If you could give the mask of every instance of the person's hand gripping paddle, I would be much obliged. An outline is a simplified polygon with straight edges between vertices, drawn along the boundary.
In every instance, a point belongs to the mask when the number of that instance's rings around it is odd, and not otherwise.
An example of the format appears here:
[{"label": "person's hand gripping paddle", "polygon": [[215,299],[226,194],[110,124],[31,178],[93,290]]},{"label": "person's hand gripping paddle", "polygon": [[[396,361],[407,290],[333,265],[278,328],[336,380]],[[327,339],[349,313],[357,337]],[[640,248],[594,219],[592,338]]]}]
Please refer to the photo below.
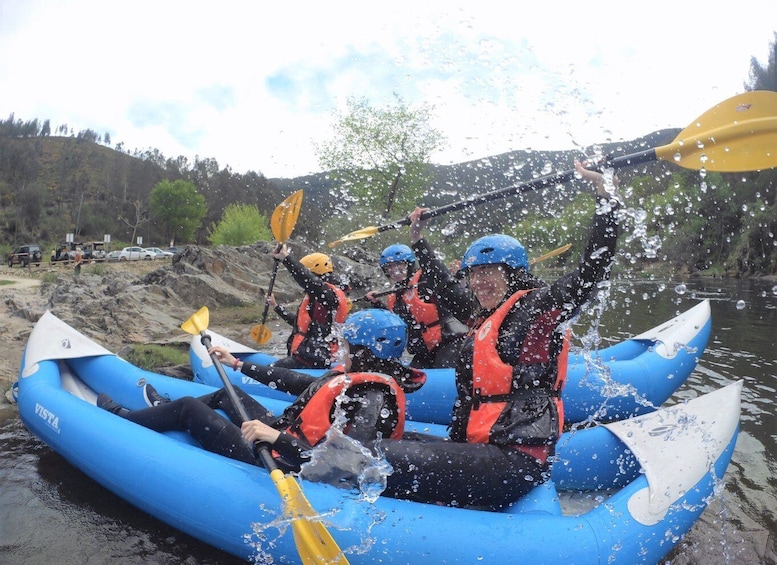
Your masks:
[{"label": "person's hand gripping paddle", "polygon": [[[257,443],[253,446],[258,452],[265,467],[269,472],[282,500],[285,514],[290,521],[295,542],[302,563],[306,565],[319,565],[330,564],[347,565],[348,561],[329,532],[320,520],[318,514],[304,495],[299,485],[293,477],[285,474],[278,468],[269,451],[268,444]],[[211,338],[206,332],[209,322],[209,312],[207,307],[202,307],[180,326],[184,331],[192,335],[200,335],[203,346],[207,349],[211,348]],[[231,402],[243,421],[250,419],[231,382],[227,376],[218,356],[214,352],[210,357],[222,381]]]}]

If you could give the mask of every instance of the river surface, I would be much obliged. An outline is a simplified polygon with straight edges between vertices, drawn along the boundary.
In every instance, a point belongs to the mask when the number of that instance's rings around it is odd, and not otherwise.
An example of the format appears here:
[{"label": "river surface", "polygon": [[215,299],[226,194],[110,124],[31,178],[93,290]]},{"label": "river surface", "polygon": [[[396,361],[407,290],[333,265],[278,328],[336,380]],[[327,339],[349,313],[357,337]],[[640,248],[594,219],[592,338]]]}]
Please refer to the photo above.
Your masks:
[{"label": "river surface", "polygon": [[[684,284],[674,281],[614,281],[598,330],[603,346],[632,336],[669,319],[705,298],[711,301],[713,326],[709,344],[696,371],[668,403],[691,398],[743,379],[741,430],[731,465],[726,472],[724,488],[687,535],[663,562],[672,564],[777,563],[777,406],[777,284],[753,281],[695,280]],[[0,564],[76,563],[81,564],[232,564],[240,561],[193,539],[138,511],[82,474],[26,431],[14,406],[0,407]],[[574,332],[579,335],[589,333],[590,317],[584,314]]]}]

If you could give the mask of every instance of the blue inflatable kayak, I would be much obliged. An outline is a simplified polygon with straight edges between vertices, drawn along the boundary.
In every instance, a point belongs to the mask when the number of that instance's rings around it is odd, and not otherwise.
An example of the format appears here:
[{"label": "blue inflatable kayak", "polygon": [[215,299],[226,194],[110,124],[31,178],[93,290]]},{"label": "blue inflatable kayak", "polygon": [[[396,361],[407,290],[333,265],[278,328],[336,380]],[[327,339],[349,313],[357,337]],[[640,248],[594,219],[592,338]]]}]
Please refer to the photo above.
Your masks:
[{"label": "blue inflatable kayak", "polygon": [[[636,417],[562,435],[551,481],[503,512],[444,507],[379,497],[370,500],[352,491],[299,479],[308,500],[350,563],[585,563],[657,563],[679,542],[717,492],[733,452],[739,427],[741,381],[681,404]],[[272,479],[265,469],[231,460],[199,448],[185,432],[157,433],[95,407],[96,395],[104,391],[129,408],[143,408],[142,388],[148,381],[170,398],[213,391],[209,385],[170,378],[136,368],[47,312],[36,324],[26,346],[19,379],[19,411],[25,426],[75,467],[128,502],[177,529],[236,556],[254,562],[298,563],[297,548]],[[559,498],[556,490],[564,485],[573,489],[604,489],[593,495],[589,492]],[[417,423],[413,425],[433,433],[445,433],[442,425]],[[283,401],[260,397],[273,410],[283,409]],[[580,502],[592,503],[581,511]]]},{"label": "blue inflatable kayak", "polygon": [[[711,331],[710,301],[704,300],[687,311],[664,323],[629,339],[588,354],[571,352],[568,363],[567,382],[562,392],[566,423],[577,423],[591,420],[612,421],[649,412],[664,403],[687,379],[694,370],[706,347]],[[430,369],[426,385],[407,397],[409,419],[444,424],[449,423],[456,393],[452,369]],[[190,347],[190,361],[195,381],[220,387],[220,378],[198,336],[193,336]],[[214,345],[222,345],[234,355],[245,361],[263,365],[271,364],[277,358],[241,344],[209,330]],[[226,372],[232,382],[248,392],[283,400],[290,399],[287,394],[267,387],[242,374],[227,367]],[[323,370],[305,370],[312,374],[323,374]]]}]

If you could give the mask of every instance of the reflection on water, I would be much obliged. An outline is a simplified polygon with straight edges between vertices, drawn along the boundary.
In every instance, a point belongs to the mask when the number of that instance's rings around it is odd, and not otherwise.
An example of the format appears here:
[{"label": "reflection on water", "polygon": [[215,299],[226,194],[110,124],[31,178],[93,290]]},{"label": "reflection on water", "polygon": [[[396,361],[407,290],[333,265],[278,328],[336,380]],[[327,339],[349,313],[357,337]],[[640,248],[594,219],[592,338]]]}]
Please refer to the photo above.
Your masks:
[{"label": "reflection on water", "polygon": [[3,453],[0,463],[0,564],[81,563],[100,564],[117,563],[138,565],[150,563],[181,564],[237,564],[242,562],[171,528],[136,509],[111,493],[74,468],[27,432],[14,407],[0,409],[0,449]]},{"label": "reflection on water", "polygon": [[[601,347],[639,333],[686,310],[704,298],[711,301],[713,326],[710,341],[697,370],[670,402],[681,401],[718,388],[739,379],[744,379],[741,430],[734,457],[725,477],[725,487],[680,545],[664,561],[674,564],[777,563],[777,549],[771,532],[777,532],[777,395],[777,289],[774,282],[695,280],[683,283],[668,281],[614,281],[599,326]],[[73,468],[26,432],[13,407],[0,409],[0,485],[0,563],[133,563],[227,564],[240,562],[151,518],[122,501]],[[584,336],[592,319],[584,313],[574,335]]]}]

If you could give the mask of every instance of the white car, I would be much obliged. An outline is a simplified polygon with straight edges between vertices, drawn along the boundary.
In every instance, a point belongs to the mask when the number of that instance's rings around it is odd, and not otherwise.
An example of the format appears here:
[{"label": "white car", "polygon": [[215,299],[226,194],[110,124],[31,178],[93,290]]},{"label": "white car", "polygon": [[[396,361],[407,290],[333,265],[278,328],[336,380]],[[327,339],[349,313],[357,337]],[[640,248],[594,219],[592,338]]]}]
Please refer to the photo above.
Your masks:
[{"label": "white car", "polygon": [[163,250],[157,247],[147,247],[146,250],[153,253],[155,259],[165,259],[173,257],[174,255],[173,253]]},{"label": "white car", "polygon": [[150,260],[154,258],[154,253],[142,247],[126,247],[119,252],[119,261],[142,260]]}]

